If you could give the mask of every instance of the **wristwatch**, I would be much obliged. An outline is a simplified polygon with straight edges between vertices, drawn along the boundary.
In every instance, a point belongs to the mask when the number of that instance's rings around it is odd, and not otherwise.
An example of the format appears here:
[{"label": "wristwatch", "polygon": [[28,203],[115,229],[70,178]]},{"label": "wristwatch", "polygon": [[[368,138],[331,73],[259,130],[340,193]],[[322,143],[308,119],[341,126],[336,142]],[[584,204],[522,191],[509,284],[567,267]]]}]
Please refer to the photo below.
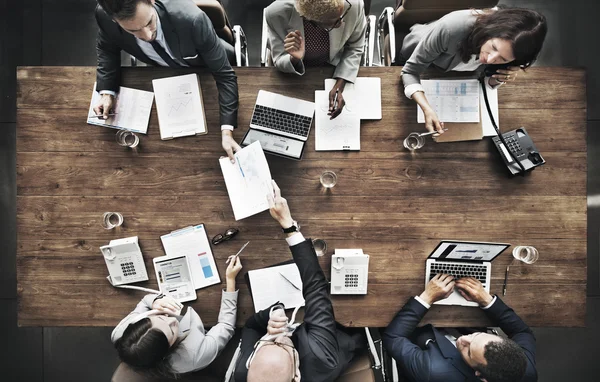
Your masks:
[{"label": "wristwatch", "polygon": [[300,232],[300,226],[298,222],[294,220],[292,222],[292,226],[288,228],[284,228],[282,229],[284,233],[288,234],[289,233],[296,232]]}]

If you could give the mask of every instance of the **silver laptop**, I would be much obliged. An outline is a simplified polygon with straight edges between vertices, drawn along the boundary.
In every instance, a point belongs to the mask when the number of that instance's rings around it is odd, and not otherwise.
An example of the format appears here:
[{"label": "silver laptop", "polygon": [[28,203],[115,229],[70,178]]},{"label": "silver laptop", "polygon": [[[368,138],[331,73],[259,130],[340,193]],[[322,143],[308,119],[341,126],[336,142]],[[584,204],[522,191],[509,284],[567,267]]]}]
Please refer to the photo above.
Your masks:
[{"label": "silver laptop", "polygon": [[[486,291],[490,292],[491,270],[491,261],[498,256],[508,248],[511,244],[480,242],[452,241],[444,240],[435,248],[426,261],[426,272],[425,285],[438,273],[453,275],[456,278],[467,277],[471,276],[481,281]],[[442,305],[478,306],[477,303],[468,301],[455,289],[449,297],[434,303]]]},{"label": "silver laptop", "polygon": [[310,131],[313,119],[315,104],[311,102],[289,97],[267,91],[259,90],[249,129],[242,141],[241,145],[246,146],[258,140],[265,152],[297,160],[301,159]]}]

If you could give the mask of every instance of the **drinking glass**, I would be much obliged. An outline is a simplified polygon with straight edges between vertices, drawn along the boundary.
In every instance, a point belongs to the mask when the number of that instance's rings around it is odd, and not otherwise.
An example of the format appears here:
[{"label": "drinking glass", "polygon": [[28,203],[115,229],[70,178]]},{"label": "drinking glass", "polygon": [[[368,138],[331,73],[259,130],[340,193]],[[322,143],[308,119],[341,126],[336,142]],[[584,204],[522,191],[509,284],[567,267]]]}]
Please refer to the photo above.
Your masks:
[{"label": "drinking glass", "polygon": [[317,255],[318,256],[322,256],[326,254],[327,250],[327,244],[325,240],[316,238],[318,239],[312,239],[313,246]]},{"label": "drinking glass", "polygon": [[323,187],[327,188],[327,189],[331,188],[335,186],[337,182],[337,176],[334,171],[330,171],[329,170],[323,172],[320,177],[320,181]]},{"label": "drinking glass", "polygon": [[405,170],[405,176],[409,178],[411,180],[416,180],[421,178],[423,173],[423,171],[421,167],[417,165],[413,164],[410,164]]},{"label": "drinking glass", "polygon": [[124,147],[135,148],[139,143],[139,137],[134,133],[130,131],[126,130],[119,130],[116,135],[116,140],[119,145]]},{"label": "drinking glass", "polygon": [[539,256],[539,252],[535,247],[531,246],[516,246],[513,250],[513,256],[514,258],[527,264],[533,264],[538,260]]},{"label": "drinking glass", "polygon": [[121,213],[115,212],[105,212],[103,215],[102,226],[106,229],[112,229],[116,227],[121,226],[123,223],[123,216]]},{"label": "drinking glass", "polygon": [[413,151],[419,149],[423,147],[425,143],[425,138],[418,133],[416,132],[411,132],[405,139],[403,143],[404,147],[409,150]]}]

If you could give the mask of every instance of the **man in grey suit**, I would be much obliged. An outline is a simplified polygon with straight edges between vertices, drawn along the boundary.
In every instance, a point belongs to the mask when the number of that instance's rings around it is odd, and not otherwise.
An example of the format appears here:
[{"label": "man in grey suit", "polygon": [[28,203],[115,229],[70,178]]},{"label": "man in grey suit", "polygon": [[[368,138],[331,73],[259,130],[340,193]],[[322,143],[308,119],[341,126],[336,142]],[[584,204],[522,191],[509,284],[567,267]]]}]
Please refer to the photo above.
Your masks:
[{"label": "man in grey suit", "polygon": [[105,119],[114,104],[116,94],[120,84],[120,54],[122,50],[150,65],[173,67],[208,67],[212,72],[218,87],[223,148],[233,162],[233,152],[239,150],[240,146],[234,141],[232,131],[237,126],[238,94],[237,79],[228,59],[228,53],[233,56],[233,47],[218,37],[208,16],[198,8],[192,0],[99,0],[95,15],[99,29],[97,43],[98,66],[97,71],[97,89],[101,95],[101,100],[94,108],[95,114],[103,114]]}]

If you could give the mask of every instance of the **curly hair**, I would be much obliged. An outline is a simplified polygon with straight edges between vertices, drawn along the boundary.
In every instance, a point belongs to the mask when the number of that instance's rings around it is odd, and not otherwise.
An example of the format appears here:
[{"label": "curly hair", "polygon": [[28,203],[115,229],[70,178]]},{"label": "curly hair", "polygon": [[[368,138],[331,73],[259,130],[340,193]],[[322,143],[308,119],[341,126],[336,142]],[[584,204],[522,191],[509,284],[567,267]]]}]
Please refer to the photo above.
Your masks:
[{"label": "curly hair", "polygon": [[482,377],[486,378],[488,382],[509,382],[520,381],[525,373],[527,365],[527,361],[526,356],[522,348],[516,343],[508,338],[501,341],[492,341],[485,345],[484,350],[484,357],[488,365],[479,365],[474,369],[481,373]]},{"label": "curly hair", "polygon": [[324,16],[329,15],[333,13],[338,12],[343,5],[344,7],[345,0],[295,0],[295,7],[299,14],[309,20],[322,21]]}]

